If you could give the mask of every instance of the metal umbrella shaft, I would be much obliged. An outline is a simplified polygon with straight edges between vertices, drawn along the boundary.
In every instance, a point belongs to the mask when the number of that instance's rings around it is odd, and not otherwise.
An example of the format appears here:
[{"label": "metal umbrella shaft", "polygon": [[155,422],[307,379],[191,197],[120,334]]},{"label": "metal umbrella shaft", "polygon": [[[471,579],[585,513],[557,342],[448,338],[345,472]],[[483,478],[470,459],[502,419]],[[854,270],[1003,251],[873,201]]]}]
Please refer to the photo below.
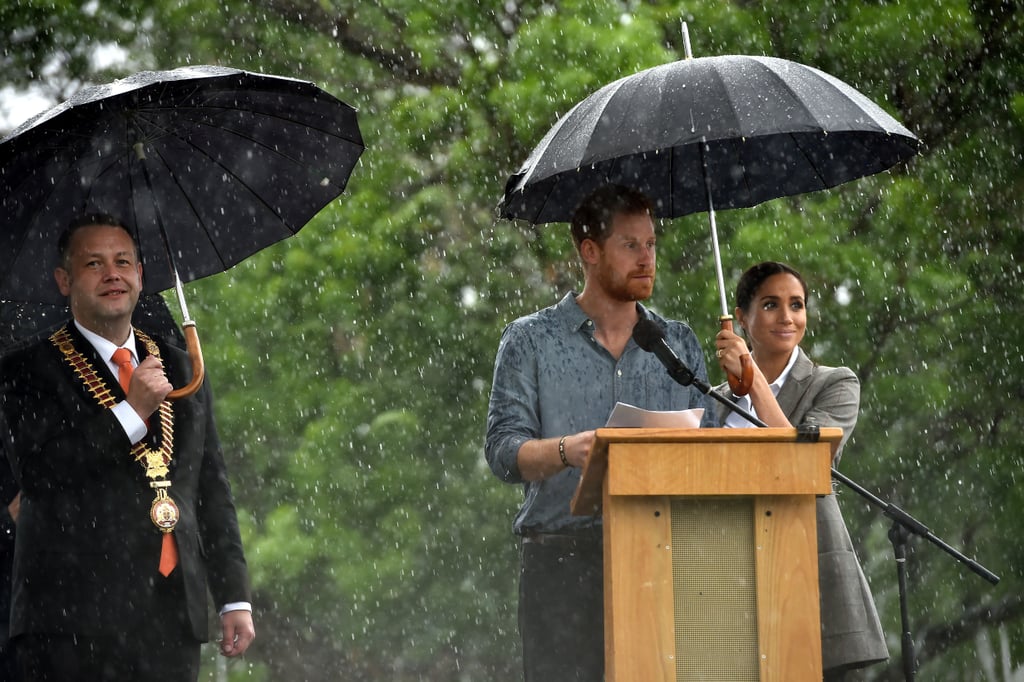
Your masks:
[{"label": "metal umbrella shaft", "polygon": [[721,319],[733,319],[728,309],[727,296],[725,287],[723,269],[718,236],[715,211],[712,197],[711,178],[705,173],[705,182],[707,193],[709,222],[711,235],[715,267],[721,306]]},{"label": "metal umbrella shaft", "polygon": [[[702,140],[700,146],[702,163],[704,170],[705,187],[707,195],[708,211],[714,258],[722,313],[719,319],[723,330],[733,331],[733,316],[729,313],[724,278],[722,262],[717,230],[716,218],[712,195],[712,180],[708,171],[706,155],[707,147],[706,140]],[[744,397],[749,391],[753,382],[753,363],[750,354],[740,356],[741,373],[738,377],[726,371],[730,388],[735,395]]]},{"label": "metal umbrella shaft", "polygon": [[[205,374],[205,366],[195,322],[190,318],[184,294],[183,286],[179,276],[167,233],[156,202],[154,200],[153,207],[156,221],[168,258],[178,303],[183,317],[182,329],[193,372],[192,379],[185,386],[172,390],[166,397],[170,400],[176,400],[188,397],[196,393],[202,385]],[[136,142],[133,147],[146,183],[146,190],[152,197],[153,188],[146,161],[144,146],[142,142]]]}]

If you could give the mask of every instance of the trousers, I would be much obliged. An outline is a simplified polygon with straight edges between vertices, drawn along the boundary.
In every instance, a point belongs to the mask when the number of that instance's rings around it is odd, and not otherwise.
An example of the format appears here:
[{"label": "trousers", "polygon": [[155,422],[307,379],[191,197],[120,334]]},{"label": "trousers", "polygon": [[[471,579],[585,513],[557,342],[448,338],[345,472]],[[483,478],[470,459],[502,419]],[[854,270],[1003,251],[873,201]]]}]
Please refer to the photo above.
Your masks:
[{"label": "trousers", "polygon": [[520,550],[521,566],[519,586],[519,627],[523,650],[524,682],[601,682],[604,677],[604,655],[603,556],[600,536],[563,536],[542,535],[523,538]]}]

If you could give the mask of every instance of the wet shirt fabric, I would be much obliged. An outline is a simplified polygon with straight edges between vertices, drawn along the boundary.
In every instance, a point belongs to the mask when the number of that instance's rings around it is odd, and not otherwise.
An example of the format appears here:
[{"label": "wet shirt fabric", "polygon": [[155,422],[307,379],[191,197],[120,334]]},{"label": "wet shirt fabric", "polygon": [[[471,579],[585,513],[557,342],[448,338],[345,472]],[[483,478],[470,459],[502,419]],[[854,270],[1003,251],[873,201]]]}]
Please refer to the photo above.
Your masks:
[{"label": "wet shirt fabric", "polygon": [[[557,437],[603,427],[617,401],[652,410],[681,410],[708,407],[705,396],[695,388],[678,385],[653,353],[643,351],[631,338],[618,361],[594,338],[594,324],[576,303],[576,292],[569,292],[558,304],[511,322],[503,332],[496,359],[488,415],[485,456],[494,474],[507,483],[523,483],[524,501],[514,520],[513,531],[520,536],[536,533],[579,533],[600,526],[600,517],[570,515],[569,503],[580,479],[580,469],[568,468],[543,481],[523,481],[517,466],[517,453],[526,440]],[[684,323],[666,320],[637,303],[640,315],[653,319],[665,329],[668,344],[697,377],[706,381],[706,368],[700,345],[693,331]]]}]

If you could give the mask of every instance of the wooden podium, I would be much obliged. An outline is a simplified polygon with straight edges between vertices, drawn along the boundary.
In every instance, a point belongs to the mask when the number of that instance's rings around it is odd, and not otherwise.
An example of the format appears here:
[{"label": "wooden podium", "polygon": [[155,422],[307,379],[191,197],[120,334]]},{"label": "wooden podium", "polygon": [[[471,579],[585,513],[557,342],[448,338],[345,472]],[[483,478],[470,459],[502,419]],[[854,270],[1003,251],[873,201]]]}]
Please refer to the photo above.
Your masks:
[{"label": "wooden podium", "polygon": [[815,499],[831,492],[830,456],[841,440],[841,428],[823,428],[818,442],[799,442],[794,428],[706,429],[629,429],[598,429],[596,440],[571,506],[574,515],[603,513],[606,681],[612,682],[747,682],[785,682],[820,681],[822,675]]}]

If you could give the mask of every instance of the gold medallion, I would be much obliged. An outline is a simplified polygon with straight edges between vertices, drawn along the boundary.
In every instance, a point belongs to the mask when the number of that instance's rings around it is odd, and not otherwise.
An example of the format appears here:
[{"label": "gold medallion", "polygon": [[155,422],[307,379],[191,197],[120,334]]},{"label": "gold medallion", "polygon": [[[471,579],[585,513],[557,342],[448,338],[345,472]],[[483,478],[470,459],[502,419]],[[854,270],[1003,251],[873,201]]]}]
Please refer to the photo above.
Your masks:
[{"label": "gold medallion", "polygon": [[151,505],[150,516],[153,523],[164,533],[170,533],[178,522],[180,514],[179,509],[174,500],[167,495],[166,485],[160,487],[155,486],[157,491],[156,497]]}]

